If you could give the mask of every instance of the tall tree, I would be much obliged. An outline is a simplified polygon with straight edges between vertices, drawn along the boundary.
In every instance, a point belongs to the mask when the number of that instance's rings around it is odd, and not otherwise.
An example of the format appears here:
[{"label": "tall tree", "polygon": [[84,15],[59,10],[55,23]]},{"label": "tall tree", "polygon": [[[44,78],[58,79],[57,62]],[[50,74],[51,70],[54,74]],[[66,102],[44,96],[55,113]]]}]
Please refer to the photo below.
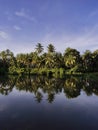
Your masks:
[{"label": "tall tree", "polygon": [[51,44],[49,44],[47,48],[48,49],[48,53],[54,53],[55,51],[55,47]]},{"label": "tall tree", "polygon": [[14,56],[14,54],[8,49],[6,50],[1,52],[0,54],[0,58],[2,61],[2,66],[4,70],[4,71],[8,71],[8,69],[10,65],[11,60]]},{"label": "tall tree", "polygon": [[83,65],[85,72],[89,72],[93,71],[93,60],[91,51],[87,50],[86,50],[82,56],[83,61]]},{"label": "tall tree", "polygon": [[80,63],[80,55],[79,51],[78,51],[75,49],[71,48],[67,48],[65,51],[64,56],[64,61],[66,66],[70,69],[74,67],[78,64]]},{"label": "tall tree", "polygon": [[93,71],[96,72],[97,71],[98,73],[98,50],[96,50],[92,53],[93,63]]},{"label": "tall tree", "polygon": [[42,45],[40,44],[42,43],[38,43],[36,46],[36,48],[35,48],[37,53],[40,54],[42,53],[44,49]]},{"label": "tall tree", "polygon": [[64,67],[64,61],[63,57],[61,53],[56,52],[54,55],[54,66],[55,68],[59,68],[62,67],[60,68]]}]

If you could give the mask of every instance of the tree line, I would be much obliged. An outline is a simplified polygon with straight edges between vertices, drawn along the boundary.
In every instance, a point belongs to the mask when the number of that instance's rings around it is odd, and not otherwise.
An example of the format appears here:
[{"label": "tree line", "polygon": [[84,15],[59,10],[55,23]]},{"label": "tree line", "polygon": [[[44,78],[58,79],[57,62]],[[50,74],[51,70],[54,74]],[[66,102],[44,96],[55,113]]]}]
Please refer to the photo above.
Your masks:
[{"label": "tree line", "polygon": [[8,49],[0,52],[0,74],[38,74],[52,74],[54,73],[58,75],[59,74],[64,74],[71,73],[69,74],[76,73],[81,73],[94,72],[98,72],[98,50],[96,50],[93,52],[92,52],[89,50],[87,50],[81,55],[79,51],[73,48],[67,47],[69,48],[66,48],[63,54],[61,52],[57,52],[54,45],[53,44],[49,44],[47,47],[47,52],[44,52],[44,48],[41,43],[38,43],[35,48],[35,52],[34,50],[33,52],[24,54],[25,53],[16,54],[18,55],[14,56],[14,53]]}]

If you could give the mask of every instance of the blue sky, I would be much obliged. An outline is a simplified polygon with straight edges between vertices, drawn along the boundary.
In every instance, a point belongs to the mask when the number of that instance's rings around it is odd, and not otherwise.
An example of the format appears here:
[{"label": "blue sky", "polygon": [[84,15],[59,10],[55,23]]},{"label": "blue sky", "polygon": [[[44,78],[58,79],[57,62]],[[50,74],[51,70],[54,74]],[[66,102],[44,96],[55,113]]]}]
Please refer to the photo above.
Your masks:
[{"label": "blue sky", "polygon": [[76,48],[78,50],[82,53],[86,50],[88,49],[92,51],[98,49],[98,0],[0,0],[0,51],[7,49],[9,49],[15,53],[15,54],[20,53],[29,52],[33,51],[37,43],[42,43],[46,50],[48,44],[51,43],[55,46],[56,50],[62,52],[68,47]]}]

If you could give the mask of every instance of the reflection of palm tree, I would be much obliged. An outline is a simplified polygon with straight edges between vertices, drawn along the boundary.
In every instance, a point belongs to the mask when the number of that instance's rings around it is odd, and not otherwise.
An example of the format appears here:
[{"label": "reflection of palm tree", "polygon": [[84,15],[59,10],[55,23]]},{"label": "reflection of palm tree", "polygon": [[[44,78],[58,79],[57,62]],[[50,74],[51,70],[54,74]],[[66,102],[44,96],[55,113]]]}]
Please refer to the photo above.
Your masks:
[{"label": "reflection of palm tree", "polygon": [[[49,78],[45,77],[30,77],[29,79],[29,76],[25,77],[7,76],[9,77],[0,77],[0,93],[6,95],[7,95],[12,91],[14,86],[15,86],[16,89],[20,91],[22,90],[23,91],[30,92],[34,94],[37,101],[37,102],[41,102],[43,98],[43,93],[47,94],[47,99],[49,103],[53,102],[55,98],[55,94],[58,93],[62,92],[62,90],[63,88],[66,95],[66,97],[71,98],[78,97],[76,96],[80,95],[80,89],[83,89],[87,95],[91,95],[93,93],[97,95],[98,95],[98,89],[97,84],[98,84],[97,80],[90,78],[87,77],[87,78],[66,77],[66,80],[62,79]],[[88,87],[87,83],[88,81],[89,85]],[[64,83],[65,81],[65,85]],[[64,85],[64,89],[63,87]],[[40,90],[42,91],[39,91]]]},{"label": "reflection of palm tree", "polygon": [[98,96],[98,82],[96,86],[96,83],[93,89],[93,93]]},{"label": "reflection of palm tree", "polygon": [[91,90],[93,90],[93,86],[91,80],[92,79],[85,78],[83,86],[83,89],[88,96],[92,95],[93,91]]},{"label": "reflection of palm tree", "polygon": [[43,96],[42,95],[40,92],[37,92],[35,97],[38,103],[40,103],[42,99]]},{"label": "reflection of palm tree", "polygon": [[9,77],[1,77],[0,86],[0,93],[4,94],[2,95],[7,95],[12,91],[14,86],[16,82],[16,77],[11,77],[13,76]]},{"label": "reflection of palm tree", "polygon": [[73,98],[78,96],[79,94],[80,96],[80,91],[79,82],[77,78],[76,78],[70,77],[72,78],[66,79],[64,88],[64,92],[65,92],[67,97],[69,98]]},{"label": "reflection of palm tree", "polygon": [[49,93],[48,94],[48,99],[47,99],[49,103],[52,103],[53,102],[55,97],[55,93],[51,93],[53,92]]}]

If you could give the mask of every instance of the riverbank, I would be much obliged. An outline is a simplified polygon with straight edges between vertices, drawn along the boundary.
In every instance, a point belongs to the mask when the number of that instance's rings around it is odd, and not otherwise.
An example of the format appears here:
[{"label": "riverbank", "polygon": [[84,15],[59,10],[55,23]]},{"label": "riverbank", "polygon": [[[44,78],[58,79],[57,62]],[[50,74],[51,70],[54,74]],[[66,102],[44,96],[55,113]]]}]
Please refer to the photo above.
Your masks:
[{"label": "riverbank", "polygon": [[93,77],[91,76],[98,76],[98,72],[89,72],[85,73],[81,72],[71,72],[70,70],[66,70],[63,68],[51,68],[53,69],[47,68],[39,68],[41,69],[37,68],[30,69],[20,68],[16,68],[14,69],[9,71],[5,73],[0,73],[0,75],[30,75],[28,76],[33,75],[37,75],[48,76],[59,77],[63,78],[63,77],[72,75],[77,76],[81,76],[81,75]]}]

